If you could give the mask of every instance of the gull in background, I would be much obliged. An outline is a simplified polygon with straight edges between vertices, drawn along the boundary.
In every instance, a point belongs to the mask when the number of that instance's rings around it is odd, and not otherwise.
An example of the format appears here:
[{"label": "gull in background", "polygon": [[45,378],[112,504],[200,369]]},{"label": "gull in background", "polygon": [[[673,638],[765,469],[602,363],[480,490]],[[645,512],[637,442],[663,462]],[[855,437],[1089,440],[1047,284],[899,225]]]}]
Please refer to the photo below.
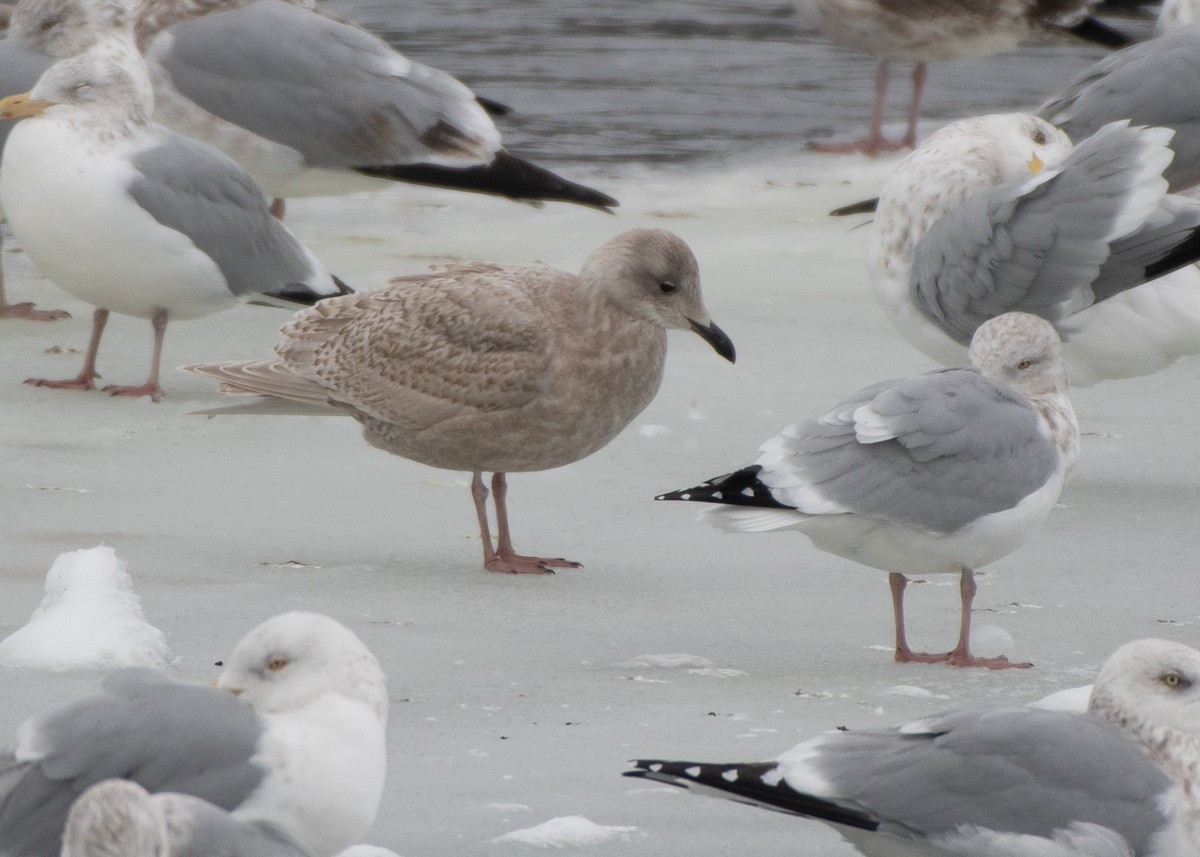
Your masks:
[{"label": "gull in background", "polygon": [[[1078,458],[1079,431],[1067,390],[1058,337],[1050,323],[1027,313],[1006,313],[979,326],[969,351],[973,368],[941,370],[878,383],[862,389],[821,416],[793,424],[761,446],[762,455],[754,465],[693,487],[661,495],[655,499],[715,503],[702,517],[726,531],[757,533],[793,529],[806,534],[819,549],[888,572],[893,604],[896,661],[1000,669],[1032,665],[976,656],[970,652],[970,627],[976,570],[1009,554],[1031,537],[1053,509]],[[913,652],[907,641],[903,604],[908,575],[959,574],[961,606],[958,643],[945,653]]]},{"label": "gull in background", "polygon": [[974,330],[986,319],[1011,310],[1035,313],[1051,321],[1059,332],[1070,381],[1078,386],[1157,371],[1182,356],[1200,351],[1200,273],[1190,264],[1200,257],[1200,202],[1168,193],[1162,174],[1172,157],[1169,130],[1130,127],[1124,122],[1111,123],[1076,145],[1051,124],[1027,114],[1003,114],[965,119],[940,129],[897,166],[884,184],[868,245],[868,268],[874,290],[890,319],[918,349],[944,365],[960,365]]}]

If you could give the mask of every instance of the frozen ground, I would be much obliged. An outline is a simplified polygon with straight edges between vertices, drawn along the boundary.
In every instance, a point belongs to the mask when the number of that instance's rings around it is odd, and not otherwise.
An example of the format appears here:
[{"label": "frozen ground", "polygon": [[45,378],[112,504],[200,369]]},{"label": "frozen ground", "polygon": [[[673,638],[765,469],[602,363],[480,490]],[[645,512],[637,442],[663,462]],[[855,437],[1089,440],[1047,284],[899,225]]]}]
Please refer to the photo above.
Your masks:
[{"label": "frozen ground", "polygon": [[[496,838],[556,819],[562,850],[625,855],[849,855],[824,826],[620,778],[628,759],[638,756],[732,760],[769,758],[822,729],[884,725],[940,707],[1033,698],[1090,681],[1098,664],[1120,643],[1146,635],[1200,641],[1200,581],[1197,577],[1197,361],[1146,379],[1105,384],[1074,395],[1085,437],[1077,476],[1039,537],[982,577],[976,621],[1012,655],[1036,662],[1035,670],[994,673],[893,663],[886,575],[818,552],[796,533],[730,537],[697,525],[687,504],[655,504],[650,497],[750,462],[767,436],[875,379],[932,368],[890,328],[865,284],[865,228],[823,216],[829,208],[874,194],[888,165],[808,157],[711,175],[620,174],[590,177],[625,203],[616,218],[558,206],[542,210],[425,190],[291,204],[289,222],[338,275],[362,289],[449,257],[548,262],[575,269],[596,244],[632,225],[666,226],[686,237],[700,258],[709,309],[738,345],[739,362],[731,368],[695,336],[673,332],[667,377],[657,401],[611,446],[569,468],[511,478],[517,548],[565,555],[587,566],[552,577],[506,577],[483,573],[466,475],[436,471],[368,448],[349,419],[189,416],[219,399],[201,378],[168,372],[162,404],[24,387],[25,376],[75,374],[84,344],[91,311],[32,275],[20,254],[5,254],[11,296],[72,310],[74,319],[49,325],[4,321],[0,354],[0,635],[17,629],[41,600],[44,576],[58,553],[107,543],[126,561],[149,622],[166,631],[179,677],[208,681],[240,635],[266,616],[297,607],[328,612],[356,630],[384,662],[392,695],[389,789],[369,841],[408,857],[539,854],[536,835]],[[267,354],[284,313],[241,306],[211,319],[176,325],[168,333],[164,365]],[[31,712],[95,687],[95,672],[0,671],[0,737]],[[913,645],[948,648],[956,630],[957,587],[949,578],[910,589]],[[136,383],[145,377],[150,325],[114,316],[99,364],[106,382]]]}]

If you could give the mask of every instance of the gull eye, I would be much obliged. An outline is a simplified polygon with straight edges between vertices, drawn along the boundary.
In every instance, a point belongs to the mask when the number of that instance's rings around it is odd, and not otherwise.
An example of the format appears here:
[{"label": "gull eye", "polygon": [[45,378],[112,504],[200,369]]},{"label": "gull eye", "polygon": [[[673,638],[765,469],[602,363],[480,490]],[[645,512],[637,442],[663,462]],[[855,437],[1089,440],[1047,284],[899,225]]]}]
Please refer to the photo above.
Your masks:
[{"label": "gull eye", "polygon": [[1184,684],[1184,679],[1178,672],[1170,671],[1160,676],[1160,681],[1169,688],[1178,688]]},{"label": "gull eye", "polygon": [[266,668],[272,672],[278,672],[285,668],[288,663],[288,659],[281,655],[276,655],[268,658],[265,664]]},{"label": "gull eye", "polygon": [[92,84],[88,82],[81,82],[72,86],[70,90],[74,95],[83,95],[89,92],[92,88]]},{"label": "gull eye", "polygon": [[52,19],[41,22],[39,29],[44,32],[50,31],[59,25],[60,21],[56,19]]},{"label": "gull eye", "polygon": [[669,282],[663,282],[659,284],[660,291],[664,294],[672,294],[678,291],[678,286]]},{"label": "gull eye", "polygon": [[1030,368],[1032,365],[1033,361],[1027,359],[1020,361],[1017,365],[1017,370],[1024,370]]},{"label": "gull eye", "polygon": [[1033,142],[1038,145],[1042,145],[1046,144],[1048,139],[1044,131],[1039,128],[1033,133],[1032,138]]}]

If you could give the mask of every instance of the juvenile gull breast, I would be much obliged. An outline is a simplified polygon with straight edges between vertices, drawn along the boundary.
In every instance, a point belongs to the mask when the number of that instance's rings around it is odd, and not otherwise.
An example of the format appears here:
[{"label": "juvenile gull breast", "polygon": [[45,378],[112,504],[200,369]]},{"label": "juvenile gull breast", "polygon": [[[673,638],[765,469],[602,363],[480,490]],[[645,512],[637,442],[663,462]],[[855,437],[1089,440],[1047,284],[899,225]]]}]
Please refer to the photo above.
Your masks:
[{"label": "juvenile gull breast", "polygon": [[[537,573],[577,565],[566,560],[516,555],[510,543],[505,508],[505,472],[550,469],[581,459],[607,444],[655,397],[663,374],[667,328],[695,331],[731,362],[735,358],[732,342],[711,320],[702,300],[696,259],[681,238],[662,230],[635,229],[617,236],[590,255],[578,276],[545,266],[453,265],[434,273],[394,278],[383,290],[323,302],[285,325],[275,359],[246,363],[220,363],[183,367],[219,380],[224,392],[265,395],[310,405],[328,405],[352,414],[362,425],[366,441],[386,451],[436,467],[473,471],[473,490],[488,570]],[[492,471],[499,545],[493,551],[487,525],[485,471]]]},{"label": "juvenile gull breast", "polygon": [[[998,668],[1014,666],[1007,658],[979,658],[970,653],[970,612],[975,591],[974,570],[1007,555],[1025,542],[1050,513],[1078,457],[1078,426],[1068,397],[1058,338],[1048,322],[1026,313],[1008,313],[980,325],[970,349],[974,368],[942,370],[874,384],[854,394],[822,416],[791,425],[763,445],[757,464],[699,485],[657,497],[718,504],[704,516],[715,525],[732,532],[802,531],[822,550],[889,572],[894,611],[896,660]],[[959,573],[962,609],[958,643],[950,652],[935,654],[913,652],[906,641],[903,607],[906,574]]]}]

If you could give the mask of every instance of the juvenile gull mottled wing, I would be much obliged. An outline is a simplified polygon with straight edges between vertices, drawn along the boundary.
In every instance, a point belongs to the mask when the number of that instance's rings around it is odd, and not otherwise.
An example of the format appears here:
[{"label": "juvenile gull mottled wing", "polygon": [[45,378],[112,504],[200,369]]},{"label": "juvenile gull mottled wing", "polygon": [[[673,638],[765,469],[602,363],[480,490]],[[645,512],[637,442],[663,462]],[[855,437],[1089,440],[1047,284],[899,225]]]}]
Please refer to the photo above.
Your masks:
[{"label": "juvenile gull mottled wing", "polygon": [[973,197],[933,224],[917,246],[909,283],[920,308],[963,345],[982,321],[1013,309],[1031,312],[1056,322],[1102,299],[1187,263],[1200,251],[1195,236],[1200,223],[1200,205],[1164,195],[1165,184],[1158,176],[1170,158],[1167,130],[1130,128],[1124,123],[1112,123],[1074,148],[1063,163],[1027,180],[1007,182]]},{"label": "juvenile gull mottled wing", "polygon": [[1083,140],[1111,121],[1129,119],[1133,124],[1171,128],[1175,133],[1170,145],[1177,155],[1164,172],[1172,190],[1179,191],[1200,182],[1200,33],[1199,24],[1174,30],[1149,41],[1133,45],[1104,58],[1062,88],[1038,108],[1035,114],[1063,129],[1073,140]]},{"label": "juvenile gull mottled wing", "polygon": [[227,692],[213,688],[181,684],[151,670],[131,669],[114,672],[104,679],[101,693],[81,699],[25,721],[18,733],[18,748],[0,758],[0,841],[18,855],[57,855],[63,819],[79,792],[98,781],[115,777],[132,779],[150,791],[187,791],[227,810],[235,807],[257,788],[266,772],[252,761],[262,729],[258,713]]}]

